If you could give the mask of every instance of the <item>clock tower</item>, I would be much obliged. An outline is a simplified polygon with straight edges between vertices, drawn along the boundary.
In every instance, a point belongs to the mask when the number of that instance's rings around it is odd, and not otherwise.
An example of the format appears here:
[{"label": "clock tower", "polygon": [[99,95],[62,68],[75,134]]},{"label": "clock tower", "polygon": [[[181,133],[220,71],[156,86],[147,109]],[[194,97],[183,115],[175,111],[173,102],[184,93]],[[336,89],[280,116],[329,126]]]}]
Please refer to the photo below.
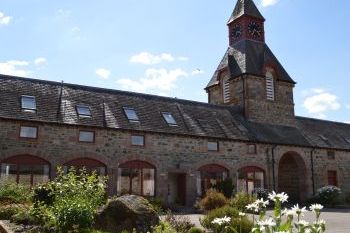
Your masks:
[{"label": "clock tower", "polygon": [[229,45],[227,50],[212,78],[205,89],[207,90],[209,103],[235,106],[242,110],[242,115],[249,120],[261,123],[290,126],[295,126],[293,91],[295,83],[269,48],[265,42],[265,35],[264,26],[265,20],[256,6],[253,0],[238,0],[232,14],[227,23],[229,34]]}]

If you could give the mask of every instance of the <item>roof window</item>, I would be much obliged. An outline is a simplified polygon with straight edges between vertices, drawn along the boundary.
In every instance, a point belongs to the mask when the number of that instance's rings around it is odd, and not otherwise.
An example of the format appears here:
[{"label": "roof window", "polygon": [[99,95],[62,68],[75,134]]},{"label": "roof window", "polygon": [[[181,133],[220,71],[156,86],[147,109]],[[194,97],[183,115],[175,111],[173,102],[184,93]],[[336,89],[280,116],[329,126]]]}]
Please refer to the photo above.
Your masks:
[{"label": "roof window", "polygon": [[77,104],[76,109],[78,116],[83,118],[86,117],[84,118],[88,118],[92,117],[91,111],[89,107],[88,106],[78,105]]},{"label": "roof window", "polygon": [[36,100],[34,96],[30,96],[22,95],[21,98],[21,107],[23,110],[36,111]]},{"label": "roof window", "polygon": [[126,107],[122,108],[124,109],[125,114],[130,122],[139,122],[139,119],[136,112],[133,108]]},{"label": "roof window", "polygon": [[175,119],[171,113],[167,112],[162,112],[162,115],[164,119],[168,124],[168,125],[172,126],[176,126],[177,124],[176,120]]}]

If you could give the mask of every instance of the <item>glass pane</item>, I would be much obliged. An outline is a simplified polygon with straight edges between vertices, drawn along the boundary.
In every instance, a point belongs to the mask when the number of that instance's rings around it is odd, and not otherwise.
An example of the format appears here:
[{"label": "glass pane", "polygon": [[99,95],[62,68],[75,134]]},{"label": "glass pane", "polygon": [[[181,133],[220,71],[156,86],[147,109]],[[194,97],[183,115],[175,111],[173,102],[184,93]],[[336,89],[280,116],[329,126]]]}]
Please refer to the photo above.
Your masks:
[{"label": "glass pane", "polygon": [[79,137],[79,141],[82,142],[94,142],[94,132],[84,131],[80,131]]},{"label": "glass pane", "polygon": [[33,185],[35,185],[45,183],[49,181],[49,166],[47,165],[35,165],[32,167],[33,175]]},{"label": "glass pane", "polygon": [[255,175],[255,185],[254,183],[255,188],[264,188],[264,174],[261,172],[256,172]]},{"label": "glass pane", "polygon": [[211,151],[218,151],[218,143],[216,142],[208,142],[208,150]]},{"label": "glass pane", "polygon": [[0,178],[1,182],[9,182],[13,183],[17,182],[17,166],[13,164],[2,164],[1,167],[1,176]]},{"label": "glass pane", "polygon": [[248,172],[247,175],[247,179],[252,179],[253,181],[254,177],[254,172]]},{"label": "glass pane", "polygon": [[140,195],[141,195],[141,170],[139,169],[131,169],[131,194]]},{"label": "glass pane", "polygon": [[155,170],[153,169],[143,169],[143,195],[146,196],[154,196],[155,194]]},{"label": "glass pane", "polygon": [[177,125],[176,121],[172,115],[171,113],[163,113],[163,116],[167,123],[171,125]]},{"label": "glass pane", "polygon": [[139,121],[139,119],[134,109],[130,108],[124,108],[124,111],[127,117],[130,121]]},{"label": "glass pane", "polygon": [[238,192],[247,192],[246,179],[239,179],[238,178],[237,185]]},{"label": "glass pane", "polygon": [[31,172],[32,174],[31,168],[32,170],[31,166],[27,165],[19,165],[19,182],[20,184],[31,185]]},{"label": "glass pane", "polygon": [[37,128],[35,127],[31,127],[21,126],[20,135],[20,137],[25,138],[37,138]]},{"label": "glass pane", "polygon": [[132,145],[143,146],[144,146],[144,136],[133,136],[131,137],[132,143]]},{"label": "glass pane", "polygon": [[126,168],[119,168],[118,171],[119,175],[118,180],[119,184],[118,195],[120,195],[129,194],[130,190],[130,169]]},{"label": "glass pane", "polygon": [[247,182],[248,188],[248,193],[251,194],[254,192],[254,182],[253,181],[249,181]]},{"label": "glass pane", "polygon": [[79,116],[82,117],[89,117],[91,116],[91,112],[89,107],[87,106],[77,106],[76,108]]},{"label": "glass pane", "polygon": [[30,109],[35,110],[36,108],[36,104],[35,97],[29,96],[22,96],[21,103],[22,101],[22,108],[25,109]]}]

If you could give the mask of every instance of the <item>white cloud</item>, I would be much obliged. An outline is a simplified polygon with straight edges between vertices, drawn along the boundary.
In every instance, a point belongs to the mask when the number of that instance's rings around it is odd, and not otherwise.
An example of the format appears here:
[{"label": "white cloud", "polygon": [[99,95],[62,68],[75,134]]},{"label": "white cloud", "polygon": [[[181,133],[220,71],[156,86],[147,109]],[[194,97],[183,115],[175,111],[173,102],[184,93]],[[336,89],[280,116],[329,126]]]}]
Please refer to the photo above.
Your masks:
[{"label": "white cloud", "polygon": [[179,61],[189,61],[189,58],[187,57],[181,56],[177,58]]},{"label": "white cloud", "polygon": [[70,30],[74,33],[78,33],[82,30],[77,26],[74,27]]},{"label": "white cloud", "polygon": [[151,65],[158,64],[164,62],[173,62],[177,60],[182,61],[187,61],[190,59],[187,57],[182,56],[178,57],[175,57],[171,54],[168,53],[154,54],[147,52],[142,52],[138,54],[131,57],[130,60],[131,63],[138,63],[146,65]]},{"label": "white cloud", "polygon": [[262,2],[261,3],[263,7],[273,6],[273,5],[277,4],[279,0],[261,0]]},{"label": "white cloud", "polygon": [[341,105],[338,100],[337,96],[326,91],[322,89],[313,89],[311,90],[310,90],[308,95],[304,100],[303,106],[306,110],[307,108],[308,113],[315,115],[317,117],[322,118],[326,118],[326,113],[330,111],[335,111],[340,109]]},{"label": "white cloud", "polygon": [[63,9],[59,9],[57,12],[57,16],[60,18],[68,18],[70,17],[72,13],[71,10]]},{"label": "white cloud", "polygon": [[0,64],[0,73],[3,74],[9,75],[26,77],[30,76],[32,72],[30,70],[26,69],[29,64],[29,62],[25,61],[13,60],[1,63]]},{"label": "white cloud", "polygon": [[6,25],[10,23],[11,19],[11,17],[9,16],[5,16],[5,14],[1,12],[0,13],[0,25]]},{"label": "white cloud", "polygon": [[96,70],[95,73],[102,79],[107,80],[109,77],[111,73],[111,71],[103,68],[100,68]]},{"label": "white cloud", "polygon": [[42,57],[39,57],[34,60],[34,64],[39,66],[44,65],[48,64],[47,63],[47,62],[46,58]]},{"label": "white cloud", "polygon": [[119,79],[117,82],[123,89],[132,91],[141,92],[152,91],[156,91],[162,95],[167,96],[169,91],[170,91],[177,87],[175,82],[181,77],[186,77],[189,75],[181,69],[167,70],[163,68],[161,69],[147,69],[145,73],[145,77],[137,80],[129,79]]},{"label": "white cloud", "polygon": [[198,68],[192,71],[192,75],[198,75],[206,73],[202,70]]}]

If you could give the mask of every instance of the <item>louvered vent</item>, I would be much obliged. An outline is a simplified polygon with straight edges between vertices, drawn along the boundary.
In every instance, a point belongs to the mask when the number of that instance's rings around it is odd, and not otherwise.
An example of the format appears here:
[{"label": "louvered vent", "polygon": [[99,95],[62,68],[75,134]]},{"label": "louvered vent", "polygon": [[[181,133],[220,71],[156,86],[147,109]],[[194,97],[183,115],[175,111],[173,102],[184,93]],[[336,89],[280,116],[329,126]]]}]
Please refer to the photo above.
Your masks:
[{"label": "louvered vent", "polygon": [[228,79],[227,78],[223,80],[224,82],[223,89],[223,93],[224,103],[228,103],[230,100],[230,84]]},{"label": "louvered vent", "polygon": [[275,100],[274,85],[274,80],[273,75],[269,72],[267,72],[266,77],[266,91],[267,99],[270,100]]}]

